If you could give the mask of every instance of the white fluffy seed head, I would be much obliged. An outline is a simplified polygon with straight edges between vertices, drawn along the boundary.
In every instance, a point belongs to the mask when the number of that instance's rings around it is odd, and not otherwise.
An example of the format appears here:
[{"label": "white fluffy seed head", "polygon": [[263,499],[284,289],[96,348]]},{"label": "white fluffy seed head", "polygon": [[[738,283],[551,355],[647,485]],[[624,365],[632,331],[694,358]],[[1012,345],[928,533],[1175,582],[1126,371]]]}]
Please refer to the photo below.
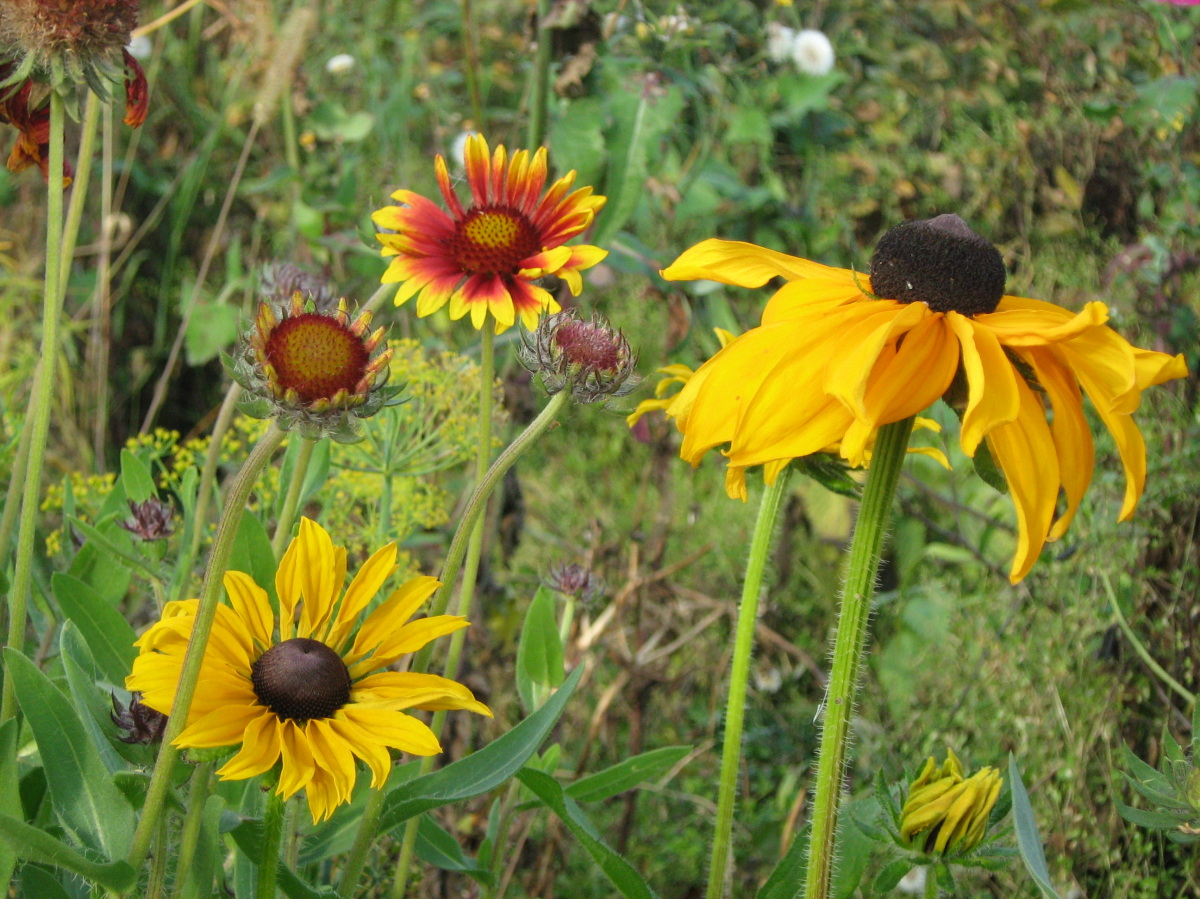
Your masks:
[{"label": "white fluffy seed head", "polygon": [[835,59],[834,49],[829,39],[823,32],[812,29],[804,29],[795,34],[792,42],[791,53],[794,64],[802,72],[812,75],[824,75],[832,70]]}]

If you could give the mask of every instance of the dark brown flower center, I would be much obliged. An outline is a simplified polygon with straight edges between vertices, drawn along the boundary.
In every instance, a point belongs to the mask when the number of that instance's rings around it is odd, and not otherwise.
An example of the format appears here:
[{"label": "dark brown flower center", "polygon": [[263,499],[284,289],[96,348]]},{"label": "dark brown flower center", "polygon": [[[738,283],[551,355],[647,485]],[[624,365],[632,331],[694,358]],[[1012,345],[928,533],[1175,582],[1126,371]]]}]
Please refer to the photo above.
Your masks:
[{"label": "dark brown flower center", "polygon": [[281,390],[293,389],[304,404],[321,399],[330,399],[341,389],[354,393],[371,359],[363,341],[333,317],[314,313],[306,313],[282,320],[266,340],[265,356],[274,368]]},{"label": "dark brown flower center", "polygon": [[301,721],[330,717],[350,700],[351,682],[349,672],[339,655],[321,641],[305,638],[293,638],[278,644],[267,651],[251,667],[251,679],[256,696],[280,718]]},{"label": "dark brown flower center", "polygon": [[1002,256],[986,239],[975,233],[958,215],[946,214],[932,219],[906,222],[891,229],[880,241],[872,258],[870,272],[872,290],[876,296],[905,303],[924,302],[935,312],[955,311],[968,316],[993,312],[1003,296],[1006,274]]},{"label": "dark brown flower center", "polygon": [[536,229],[523,213],[515,209],[490,206],[471,209],[457,225],[450,250],[461,269],[469,274],[516,274],[524,260],[540,252]]}]

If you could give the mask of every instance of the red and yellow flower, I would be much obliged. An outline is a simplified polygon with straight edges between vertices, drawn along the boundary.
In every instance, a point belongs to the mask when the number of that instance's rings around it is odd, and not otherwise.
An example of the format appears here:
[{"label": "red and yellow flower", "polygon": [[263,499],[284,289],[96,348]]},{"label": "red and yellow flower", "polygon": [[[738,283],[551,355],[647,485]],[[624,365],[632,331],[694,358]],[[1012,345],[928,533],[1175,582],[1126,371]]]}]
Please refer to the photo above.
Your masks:
[{"label": "red and yellow flower", "polygon": [[474,328],[481,329],[490,311],[499,334],[519,320],[532,331],[542,311],[559,312],[560,306],[537,281],[550,274],[562,279],[575,296],[583,289],[580,272],[599,263],[608,253],[591,245],[565,246],[565,242],[586,230],[606,201],[588,186],[571,191],[576,174],[573,170],[542,192],[548,175],[547,149],[517,151],[510,161],[502,144],[491,155],[485,138],[472,134],[465,146],[465,169],[473,203],[465,210],[454,190],[445,160],[439,154],[435,163],[436,177],[449,214],[421,195],[402,188],[391,195],[401,205],[384,207],[373,214],[374,223],[385,230],[377,235],[385,257],[394,257],[381,281],[401,284],[395,302],[398,306],[417,295],[417,316],[428,316],[449,303],[450,319],[457,320],[469,314]]}]

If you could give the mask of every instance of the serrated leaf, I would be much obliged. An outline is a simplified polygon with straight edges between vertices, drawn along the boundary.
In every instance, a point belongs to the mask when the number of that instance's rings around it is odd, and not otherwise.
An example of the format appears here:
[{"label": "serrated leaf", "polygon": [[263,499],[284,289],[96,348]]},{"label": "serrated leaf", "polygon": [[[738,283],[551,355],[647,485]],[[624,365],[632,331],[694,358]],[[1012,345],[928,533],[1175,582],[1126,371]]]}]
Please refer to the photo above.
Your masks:
[{"label": "serrated leaf", "polygon": [[68,698],[25,656],[11,647],[4,650],[6,674],[11,680],[23,713],[34,734],[58,819],[83,845],[101,852],[111,859],[124,857],[129,850],[134,830],[134,812],[112,782],[110,774],[88,737]]},{"label": "serrated leaf", "polygon": [[128,449],[122,449],[120,458],[121,480],[127,500],[134,502],[141,503],[156,495],[156,491],[152,474],[149,468],[141,459]]},{"label": "serrated leaf", "polygon": [[608,768],[577,780],[569,785],[564,792],[577,802],[595,802],[602,801],[660,776],[668,771],[691,752],[692,746],[675,746],[652,750],[622,761]]},{"label": "serrated leaf", "polygon": [[594,825],[576,802],[564,793],[560,784],[547,774],[525,767],[517,773],[517,778],[536,795],[546,807],[555,812],[625,899],[656,899],[656,894],[632,865],[602,841]]},{"label": "serrated leaf", "polygon": [[430,809],[485,793],[505,782],[519,770],[545,739],[561,715],[583,672],[581,667],[576,669],[552,697],[537,711],[508,732],[470,756],[453,763],[438,771],[412,780],[391,793],[385,802],[377,829],[378,833],[392,830],[409,819]]},{"label": "serrated leaf", "polygon": [[130,672],[138,651],[134,644],[137,638],[124,616],[100,597],[89,585],[66,574],[56,573],[50,578],[54,595],[64,614],[78,629],[102,678],[112,686],[123,687],[125,678]]},{"label": "serrated leaf", "polygon": [[1037,825],[1026,789],[1023,783],[1014,755],[1009,753],[1009,781],[1011,788],[1013,807],[1013,818],[1019,853],[1026,869],[1046,899],[1060,899],[1051,882]]}]

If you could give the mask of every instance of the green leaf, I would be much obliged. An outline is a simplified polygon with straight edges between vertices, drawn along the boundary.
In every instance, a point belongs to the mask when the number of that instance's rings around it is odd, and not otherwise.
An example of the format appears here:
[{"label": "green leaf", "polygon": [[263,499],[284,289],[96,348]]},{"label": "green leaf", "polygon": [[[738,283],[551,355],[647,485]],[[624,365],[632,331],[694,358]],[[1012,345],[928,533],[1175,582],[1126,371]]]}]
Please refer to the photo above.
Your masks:
[{"label": "green leaf", "polygon": [[[297,508],[302,509],[307,501],[313,497],[327,481],[331,463],[331,440],[323,439],[315,442],[305,474]],[[297,458],[306,440],[297,435],[289,440],[280,472],[279,484],[290,485]],[[287,489],[281,489],[276,496],[274,513],[277,518],[286,499]]]},{"label": "green leaf", "polygon": [[882,894],[893,890],[914,866],[913,860],[906,858],[901,858],[892,861],[883,867],[873,881],[871,889],[873,893]]},{"label": "green leaf", "polygon": [[834,871],[831,895],[836,899],[849,899],[857,893],[865,871],[877,844],[853,823],[854,818],[870,820],[877,819],[883,811],[873,796],[850,802],[839,817],[836,835],[836,858],[838,862]]},{"label": "green leaf", "polygon": [[802,886],[806,879],[810,826],[806,824],[804,828],[793,837],[791,844],[766,881],[756,894],[756,899],[795,899],[802,892]]},{"label": "green leaf", "polygon": [[133,888],[137,881],[137,873],[125,860],[103,863],[90,860],[82,854],[41,830],[15,817],[0,812],[0,839],[14,849],[18,857],[37,863],[64,868],[115,892],[124,893]]},{"label": "green leaf", "polygon": [[986,440],[978,445],[973,461],[974,467],[977,474],[983,481],[1002,494],[1009,493],[1007,481],[1003,472],[995,461]]},{"label": "green leaf", "polygon": [[108,858],[123,858],[129,850],[134,828],[134,811],[113,783],[109,772],[88,737],[70,702],[28,658],[11,647],[4,650],[5,670],[12,683],[23,713],[34,734],[58,819],[83,845],[104,852]]},{"label": "green leaf", "polygon": [[415,846],[416,854],[425,862],[441,869],[466,874],[479,883],[490,887],[493,883],[494,879],[490,871],[480,866],[477,861],[466,856],[458,842],[451,834],[434,822],[430,816],[425,815],[420,818]]},{"label": "green leaf", "polygon": [[517,773],[518,779],[536,795],[542,803],[558,815],[625,899],[654,899],[656,894],[637,871],[621,856],[604,843],[594,825],[576,802],[564,793],[560,784],[549,775],[526,767]]},{"label": "green leaf", "polygon": [[606,769],[579,779],[565,788],[565,793],[577,802],[596,802],[604,800],[665,774],[691,751],[692,747],[676,746],[649,751],[622,761]]},{"label": "green leaf", "polygon": [[571,167],[577,171],[576,184],[597,184],[602,174],[606,154],[603,130],[605,115],[600,98],[588,97],[571,101],[566,109],[566,113],[551,126],[547,144],[553,147],[556,158],[569,159]]},{"label": "green leaf", "polygon": [[1182,822],[1178,816],[1162,812],[1137,809],[1116,801],[1116,807],[1121,816],[1132,823],[1142,827],[1153,829],[1162,829],[1175,830]]},{"label": "green leaf", "polygon": [[215,300],[196,299],[185,335],[185,349],[189,367],[200,366],[217,357],[220,352],[233,344],[238,338],[240,331],[240,311],[236,306],[224,303],[219,298]]},{"label": "green leaf", "polygon": [[107,694],[102,693],[97,686],[96,666],[87,647],[73,623],[67,621],[60,634],[60,653],[72,700],[92,743],[111,775],[126,768],[124,761],[115,750],[102,729],[101,722],[111,723],[109,716],[112,707],[110,702],[103,699]]},{"label": "green leaf", "polygon": [[504,783],[518,771],[543,742],[556,723],[584,671],[581,667],[576,669],[553,696],[537,711],[508,732],[470,756],[453,763],[438,771],[412,780],[395,790],[385,801],[377,832],[383,833],[427,810],[485,793]]},{"label": "green leaf", "polygon": [[546,688],[561,685],[564,674],[564,655],[555,615],[555,594],[545,587],[539,586],[527,610],[518,646],[516,668],[518,693],[528,714],[538,708],[538,699]]},{"label": "green leaf", "polygon": [[120,459],[121,479],[126,497],[129,501],[140,503],[145,501],[156,495],[156,490],[150,469],[140,458],[128,449],[122,449]]},{"label": "green leaf", "polygon": [[1009,780],[1011,787],[1013,806],[1013,819],[1021,858],[1027,870],[1046,899],[1061,899],[1052,886],[1035,817],[1014,756],[1011,752],[1009,758]]},{"label": "green leaf", "polygon": [[613,138],[608,142],[611,150],[609,169],[605,184],[608,201],[599,217],[593,242],[602,248],[613,238],[634,212],[644,192],[647,152],[647,143],[645,129],[648,99],[645,91],[640,91],[635,105],[630,108],[632,98],[619,98],[615,112],[618,120]]},{"label": "green leaf", "polygon": [[[306,883],[281,861],[277,861],[277,879],[278,889],[291,899],[329,899],[337,894],[328,887],[316,888]],[[251,862],[255,862],[262,857],[262,821],[257,819],[243,820],[229,832],[238,847]]]},{"label": "green leaf", "polygon": [[87,584],[66,574],[55,573],[51,580],[54,596],[65,615],[79,630],[103,679],[113,686],[123,687],[138,651],[134,645],[137,637],[125,618]]},{"label": "green leaf", "polygon": [[[129,547],[123,546],[119,535],[127,533],[117,525],[118,531],[107,533],[103,529],[92,526],[75,517],[67,517],[70,527],[84,535],[90,544],[100,551],[95,564],[99,568],[113,563],[114,557],[130,569],[136,569],[148,578],[156,578],[157,574]],[[119,601],[123,593],[112,601]],[[84,555],[81,550],[80,559]]]},{"label": "green leaf", "polygon": [[226,802],[219,796],[211,795],[207,798],[201,818],[200,833],[189,879],[184,886],[183,899],[210,899],[214,894],[212,886],[225,854],[219,827],[221,816]]},{"label": "green leaf", "polygon": [[70,895],[63,886],[61,882],[48,871],[34,865],[25,865],[20,873],[21,895],[28,897],[37,897],[37,899],[71,899]]},{"label": "green leaf", "polygon": [[276,565],[270,539],[264,526],[256,515],[247,511],[242,517],[231,554],[228,570],[240,571],[250,575],[255,582],[266,590],[277,610],[278,607],[275,586]]},{"label": "green leaf", "polygon": [[[118,556],[133,556],[131,536],[112,521],[95,529],[85,525],[80,531],[85,533],[95,531],[106,544],[120,548],[120,553],[114,554],[90,539],[79,551],[72,560],[67,573],[89,585],[110,605],[118,604],[127,594],[132,580],[132,570],[119,560]],[[64,517],[74,522],[79,521],[64,513]]]},{"label": "green leaf", "polygon": [[[22,807],[20,798],[17,762],[16,758],[18,738],[18,719],[14,717],[0,724],[0,813],[17,819],[22,818]],[[18,856],[6,842],[0,840],[0,883],[10,883]]]}]

